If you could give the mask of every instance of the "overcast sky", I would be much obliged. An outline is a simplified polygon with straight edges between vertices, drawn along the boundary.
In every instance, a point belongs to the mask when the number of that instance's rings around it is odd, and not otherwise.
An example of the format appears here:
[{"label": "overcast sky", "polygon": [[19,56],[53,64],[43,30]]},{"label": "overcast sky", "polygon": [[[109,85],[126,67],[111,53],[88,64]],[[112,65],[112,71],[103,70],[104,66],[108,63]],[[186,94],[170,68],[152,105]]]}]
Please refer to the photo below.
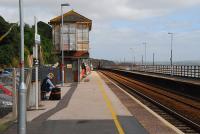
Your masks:
[{"label": "overcast sky", "polygon": [[[100,58],[118,61],[122,60],[130,61],[134,55],[137,61],[141,61],[141,58],[144,53],[144,47],[143,42],[147,42],[147,61],[152,61],[152,53],[155,52],[155,61],[169,61],[170,53],[170,36],[167,32],[173,32],[174,34],[173,48],[174,52],[174,61],[193,60],[200,60],[200,0],[67,0],[24,0],[25,22],[33,25],[33,16],[37,16],[42,21],[47,22],[54,17],[60,15],[60,4],[66,2],[70,3],[71,7],[65,7],[64,10],[66,12],[72,9],[93,20],[93,25],[90,37],[91,56],[95,58]],[[18,0],[0,0],[0,15],[10,22],[16,22],[19,20],[18,7]]]}]

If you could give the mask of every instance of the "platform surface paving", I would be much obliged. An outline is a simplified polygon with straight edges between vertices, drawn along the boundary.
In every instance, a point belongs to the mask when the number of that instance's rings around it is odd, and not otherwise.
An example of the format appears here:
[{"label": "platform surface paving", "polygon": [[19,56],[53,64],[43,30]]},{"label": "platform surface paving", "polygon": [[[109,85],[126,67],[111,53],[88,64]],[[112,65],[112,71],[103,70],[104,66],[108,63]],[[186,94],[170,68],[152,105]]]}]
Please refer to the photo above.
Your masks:
[{"label": "platform surface paving", "polygon": [[[27,134],[119,134],[117,133],[124,134],[122,133],[131,134],[145,134],[148,132],[140,124],[130,113],[127,109],[120,101],[116,96],[108,87],[96,72],[92,72],[86,79],[85,77],[85,82],[75,83],[66,84],[62,89],[62,99],[59,101],[42,101],[42,110],[27,111]],[[17,123],[14,123],[4,134],[13,134],[17,133]]]}]

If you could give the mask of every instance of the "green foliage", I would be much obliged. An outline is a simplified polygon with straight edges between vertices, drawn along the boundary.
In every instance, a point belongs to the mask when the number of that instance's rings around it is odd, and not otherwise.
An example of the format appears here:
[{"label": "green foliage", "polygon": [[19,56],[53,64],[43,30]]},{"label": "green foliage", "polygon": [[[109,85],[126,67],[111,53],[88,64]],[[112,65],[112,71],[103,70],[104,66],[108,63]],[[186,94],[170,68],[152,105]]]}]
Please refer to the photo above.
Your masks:
[{"label": "green foliage", "polygon": [[3,17],[0,16],[0,27],[1,25],[0,29],[1,27],[0,31],[0,35],[1,35],[6,32],[9,27],[9,23],[6,22]]},{"label": "green foliage", "polygon": [[39,21],[38,24],[38,33],[41,35],[45,35],[43,36],[51,40],[52,38],[52,30],[51,26],[43,22]]},{"label": "green foliage", "polygon": [[30,26],[26,24],[24,28],[24,42],[26,46],[30,53],[34,53],[32,51],[34,50],[32,49],[34,45],[34,30],[33,29],[29,27]]},{"label": "green foliage", "polygon": [[[0,67],[4,66],[11,67],[18,66],[20,54],[20,28],[17,26],[15,26],[9,34],[8,36],[3,39],[0,43]],[[41,38],[41,44],[43,51],[44,62],[49,64],[54,62],[56,58],[55,55],[52,55],[53,46],[52,41],[52,28],[47,24],[43,22],[38,22],[38,33],[40,34]],[[29,55],[33,53],[33,46],[35,45],[34,40],[34,35],[35,31],[34,30],[34,26],[32,27],[28,26],[30,25],[25,24],[24,31],[25,55],[25,65],[28,66],[27,58],[28,56]],[[10,24],[3,19],[4,18],[0,16],[0,36],[7,32],[11,26],[13,24]]]},{"label": "green foliage", "polygon": [[13,66],[16,67],[19,65],[19,59],[18,61],[19,58],[18,57],[14,57],[13,59],[12,57],[12,63],[11,61],[12,68]]},{"label": "green foliage", "polygon": [[12,47],[9,43],[8,45],[4,45],[0,47],[0,65],[6,65],[11,66],[12,58],[10,58],[15,56],[15,54],[13,50],[12,52]]},{"label": "green foliage", "polygon": [[54,60],[58,58],[55,57],[57,56],[52,54],[53,50],[52,35],[52,30],[51,26],[45,23],[40,21],[39,23],[38,21],[38,34],[42,35],[41,36],[41,44],[43,52],[44,60],[45,63],[50,64],[57,62]]}]

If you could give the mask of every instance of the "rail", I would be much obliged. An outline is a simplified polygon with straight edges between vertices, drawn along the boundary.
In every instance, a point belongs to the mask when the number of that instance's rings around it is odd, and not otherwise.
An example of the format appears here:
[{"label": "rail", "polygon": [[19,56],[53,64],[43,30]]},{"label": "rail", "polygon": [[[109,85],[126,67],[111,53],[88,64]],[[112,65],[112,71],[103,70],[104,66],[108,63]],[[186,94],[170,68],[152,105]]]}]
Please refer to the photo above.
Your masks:
[{"label": "rail", "polygon": [[[186,132],[191,130],[194,131],[194,130],[199,132],[200,130],[200,125],[195,122],[199,122],[198,121],[194,121],[194,118],[197,119],[194,116],[192,120],[192,117],[187,113],[191,114],[192,113],[192,109],[195,110],[193,113],[196,113],[199,109],[199,104],[190,102],[189,104],[188,101],[193,101],[172,93],[168,92],[163,93],[163,91],[160,91],[158,89],[154,90],[154,86],[153,88],[150,86],[131,79],[124,76],[121,76],[121,74],[119,74],[107,71],[101,71],[104,75],[113,80],[124,87],[131,90],[125,90],[127,91],[132,94],[132,95],[136,93],[137,95],[142,96],[141,98],[149,101],[155,105],[162,109],[174,117],[184,122],[180,127],[179,129]],[[170,120],[173,118],[169,118],[169,121],[178,127],[177,122],[176,120]],[[179,108],[180,105],[184,107],[186,107],[187,110],[185,110],[181,111]],[[162,96],[162,102],[160,99],[156,99],[154,95],[157,94],[156,96]],[[166,102],[168,98],[171,98],[169,102]],[[190,103],[196,105],[194,107],[190,105]],[[187,129],[182,128],[183,125],[186,126]],[[170,102],[172,103],[169,103],[174,105],[165,105]],[[157,111],[160,111],[158,110],[154,109]],[[172,97],[173,95],[174,97],[174,98]],[[187,108],[190,107],[190,109]],[[164,114],[162,115],[167,115],[165,114]]]}]

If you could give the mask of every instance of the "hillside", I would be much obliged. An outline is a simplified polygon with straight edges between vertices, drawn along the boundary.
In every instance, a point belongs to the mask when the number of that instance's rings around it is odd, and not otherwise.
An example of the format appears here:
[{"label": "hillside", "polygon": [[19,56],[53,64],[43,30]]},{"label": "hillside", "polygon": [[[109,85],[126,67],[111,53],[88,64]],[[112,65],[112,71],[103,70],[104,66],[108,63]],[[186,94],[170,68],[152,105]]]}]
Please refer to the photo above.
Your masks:
[{"label": "hillside", "polygon": [[[15,23],[14,27],[12,23],[8,23],[8,22],[4,20],[4,18],[0,16],[0,38],[7,32],[8,32],[10,28],[13,26],[13,28],[12,29],[7,36],[0,41],[0,66],[1,68],[8,67],[18,67],[19,63],[20,47],[20,29],[18,25],[16,24]],[[51,27],[47,24],[43,22],[38,22],[38,32],[41,36],[41,45],[43,54],[42,57],[44,58],[44,62],[49,64],[55,61],[54,58],[55,60],[56,56],[51,54],[53,49],[52,38],[52,31]],[[34,44],[34,26],[30,26],[26,24],[25,25],[24,31],[25,51],[25,66],[27,67],[29,66],[27,61],[28,55],[29,57],[32,53]]]},{"label": "hillside", "polygon": [[94,59],[92,58],[90,59],[91,61],[94,69],[95,67],[97,69],[98,68],[111,66],[115,65],[115,62],[107,60],[101,59]]}]

